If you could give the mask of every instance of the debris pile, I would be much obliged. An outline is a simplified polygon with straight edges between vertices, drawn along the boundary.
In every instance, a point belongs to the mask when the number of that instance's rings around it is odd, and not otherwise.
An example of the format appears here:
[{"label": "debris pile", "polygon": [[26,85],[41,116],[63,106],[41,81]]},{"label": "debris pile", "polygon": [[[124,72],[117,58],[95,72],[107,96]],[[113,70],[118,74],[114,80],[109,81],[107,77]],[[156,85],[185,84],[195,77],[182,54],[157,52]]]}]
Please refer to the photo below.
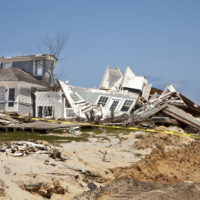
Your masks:
[{"label": "debris pile", "polygon": [[65,154],[61,152],[53,146],[48,143],[49,142],[43,141],[36,141],[36,143],[32,142],[24,141],[20,141],[18,142],[12,142],[11,144],[7,145],[4,144],[4,145],[0,147],[0,152],[6,152],[8,156],[9,155],[14,157],[18,157],[27,156],[34,153],[43,154],[48,154],[49,156],[50,157],[54,159],[58,159],[63,161],[68,159]]},{"label": "debris pile", "polygon": [[1,113],[0,114],[0,125],[14,125],[20,123],[18,120],[14,119],[11,117],[5,114]]},{"label": "debris pile", "polygon": [[171,126],[172,125],[177,126],[196,133],[200,131],[200,120],[196,119],[200,116],[200,107],[190,100],[185,97],[180,93],[176,91],[172,84],[167,86],[164,91],[154,88],[147,81],[145,77],[136,76],[128,66],[123,76],[119,68],[116,69],[108,67],[103,78],[99,89],[91,88],[82,88],[68,85],[68,84],[58,80],[58,82],[68,104],[69,108],[73,110],[76,121],[77,120],[85,121],[99,124],[114,125],[134,126],[136,125],[145,127],[154,128],[159,125]]},{"label": "debris pile", "polygon": [[200,121],[197,119],[190,113],[184,111],[187,107],[187,103],[185,103],[181,97],[180,93],[176,92],[176,91],[172,85],[170,85],[160,94],[162,95],[157,95],[157,93],[155,93],[147,100],[143,99],[145,98],[140,98],[140,102],[142,105],[139,109],[135,110],[132,115],[130,115],[129,119],[123,124],[126,125],[126,126],[136,124],[153,127],[156,125],[174,125],[186,127],[190,127],[195,131],[199,131],[200,129]]}]

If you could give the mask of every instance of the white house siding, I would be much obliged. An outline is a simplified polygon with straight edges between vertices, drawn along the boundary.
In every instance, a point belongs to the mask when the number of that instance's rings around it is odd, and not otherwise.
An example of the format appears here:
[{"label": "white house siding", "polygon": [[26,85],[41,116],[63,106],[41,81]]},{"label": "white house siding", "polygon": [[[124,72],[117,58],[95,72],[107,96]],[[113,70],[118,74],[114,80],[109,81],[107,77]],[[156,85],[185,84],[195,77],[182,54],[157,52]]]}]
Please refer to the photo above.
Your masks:
[{"label": "white house siding", "polygon": [[75,118],[76,115],[75,114],[73,109],[71,108],[64,108],[64,118],[67,119]]},{"label": "white house siding", "polygon": [[[44,88],[44,86],[42,86],[30,83],[19,81],[0,81],[0,111],[2,111],[4,110],[9,113],[15,112],[20,114],[21,115],[28,115],[33,113],[32,107],[31,90],[32,87],[39,88]],[[15,99],[13,108],[8,106],[9,100],[8,98],[9,94],[9,89],[11,88],[15,88]]]},{"label": "white house siding", "polygon": [[[19,82],[15,81],[1,81],[0,84],[0,101],[1,107],[0,105],[0,110],[3,109],[1,110],[5,109],[7,113],[8,112],[18,112],[18,108],[19,94],[19,89],[20,85]],[[15,88],[15,98],[14,105],[13,107],[9,107],[8,105],[9,101],[8,97],[9,95],[9,89],[11,88]]]},{"label": "white house siding", "polygon": [[31,116],[33,112],[31,104],[27,104],[19,103],[18,106],[18,113],[21,115],[25,116],[29,116],[30,115]]},{"label": "white house siding", "polygon": [[5,103],[0,102],[0,111],[3,111],[5,108]]},{"label": "white house siding", "polygon": [[20,94],[19,101],[24,103],[31,104],[31,89],[29,88],[20,87]]}]

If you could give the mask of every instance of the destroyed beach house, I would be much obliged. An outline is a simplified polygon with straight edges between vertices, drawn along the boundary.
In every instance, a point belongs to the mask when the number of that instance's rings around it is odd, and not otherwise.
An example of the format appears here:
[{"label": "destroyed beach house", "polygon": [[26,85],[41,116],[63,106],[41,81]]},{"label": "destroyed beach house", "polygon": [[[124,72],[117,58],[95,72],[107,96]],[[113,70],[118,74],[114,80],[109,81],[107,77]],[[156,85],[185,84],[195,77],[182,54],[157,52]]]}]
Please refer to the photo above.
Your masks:
[{"label": "destroyed beach house", "polygon": [[[124,125],[140,125],[150,127],[161,124],[168,125],[179,125],[187,127],[191,127],[196,130],[200,130],[200,107],[174,89],[173,85],[168,85],[164,91],[154,88],[149,84],[144,76],[136,76],[130,68],[131,67],[127,67],[123,75],[119,68],[115,68],[107,67],[99,88],[86,88],[68,85],[70,83],[58,80],[56,92],[52,86],[54,82],[54,74],[55,64],[57,60],[53,55],[42,55],[23,56],[8,58],[1,57],[0,74],[0,108],[1,112],[12,113],[16,113],[23,116],[31,116],[43,118],[70,119],[79,119],[91,121],[98,118],[102,121],[111,117],[118,117],[126,115],[126,118],[120,117]],[[112,120],[113,124],[116,121]]]},{"label": "destroyed beach house", "polygon": [[128,66],[123,76],[119,68],[115,69],[109,67],[107,68],[99,89],[91,88],[83,88],[69,85],[59,80],[58,83],[60,87],[60,91],[54,91],[49,88],[53,83],[53,71],[55,67],[56,58],[53,55],[44,55],[19,56],[17,57],[1,58],[0,73],[0,92],[1,96],[0,109],[8,113],[17,113],[24,116],[47,117],[64,119],[80,117],[85,119],[92,113],[103,119],[111,115],[111,112],[114,112],[116,117],[124,113],[129,114],[134,109],[139,97],[142,93],[143,89],[147,82],[144,77],[135,76],[135,75]]},{"label": "destroyed beach house", "polygon": [[125,113],[128,114],[134,109],[139,97],[143,91],[144,85],[148,84],[144,77],[139,77],[134,74],[128,66],[123,76],[119,68],[114,69],[107,66],[107,68],[102,81],[99,89],[93,88],[84,88],[73,86],[68,85],[68,84],[61,81],[58,81],[68,103],[69,107],[73,108],[74,114],[82,118],[88,117],[91,111],[97,116],[101,117],[103,119],[110,116],[112,112],[116,117]]},{"label": "destroyed beach house", "polygon": [[171,84],[166,87],[164,91],[153,88],[151,84],[148,84],[145,77],[135,75],[128,66],[123,76],[119,68],[113,68],[107,67],[99,89],[93,88],[83,88],[69,85],[59,80],[59,84],[64,94],[69,107],[74,111],[74,116],[78,116],[82,118],[86,118],[92,110],[93,115],[101,117],[102,120],[110,117],[114,111],[114,116],[122,116],[123,114],[127,114],[128,118],[120,118],[124,125],[140,125],[153,128],[156,125],[178,125],[185,128],[189,127],[195,130],[200,130],[200,107],[177,91],[175,89]]}]

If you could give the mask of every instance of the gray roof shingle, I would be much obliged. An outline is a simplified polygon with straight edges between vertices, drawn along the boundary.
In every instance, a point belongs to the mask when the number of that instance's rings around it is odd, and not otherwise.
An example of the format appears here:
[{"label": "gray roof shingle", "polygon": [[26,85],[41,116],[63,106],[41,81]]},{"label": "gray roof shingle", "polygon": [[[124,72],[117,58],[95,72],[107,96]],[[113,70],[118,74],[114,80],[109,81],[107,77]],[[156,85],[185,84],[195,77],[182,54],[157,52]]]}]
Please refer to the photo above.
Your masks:
[{"label": "gray roof shingle", "polygon": [[48,87],[47,86],[44,82],[43,82],[39,80],[38,80],[31,75],[18,68],[12,67],[8,68],[4,68],[0,69],[0,81],[22,81],[26,82],[40,85]]}]

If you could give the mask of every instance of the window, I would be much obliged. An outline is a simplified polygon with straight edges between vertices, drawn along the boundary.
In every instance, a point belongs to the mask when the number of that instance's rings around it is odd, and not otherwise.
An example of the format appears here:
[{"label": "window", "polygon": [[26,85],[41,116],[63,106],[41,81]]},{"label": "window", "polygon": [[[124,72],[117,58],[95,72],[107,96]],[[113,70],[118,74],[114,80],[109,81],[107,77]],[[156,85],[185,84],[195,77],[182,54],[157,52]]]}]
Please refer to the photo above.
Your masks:
[{"label": "window", "polygon": [[97,104],[100,105],[102,105],[104,107],[105,106],[107,101],[108,101],[108,97],[103,96],[102,95],[99,99]]},{"label": "window", "polygon": [[51,106],[38,106],[38,117],[48,117],[48,116],[52,117],[53,115],[53,107]]},{"label": "window", "polygon": [[7,68],[11,67],[12,63],[10,62],[5,62],[3,68]]},{"label": "window", "polygon": [[9,88],[9,93],[8,100],[11,101],[15,101],[15,88]]},{"label": "window", "polygon": [[35,61],[35,68],[34,75],[38,76],[42,76],[43,74],[43,64],[42,60],[38,61]]},{"label": "window", "polygon": [[133,101],[131,100],[125,100],[125,101],[121,109],[121,111],[125,111],[124,112],[128,111],[133,103]]},{"label": "window", "polygon": [[14,102],[8,102],[8,107],[14,107]]},{"label": "window", "polygon": [[15,95],[15,88],[9,88],[8,100],[9,102],[8,103],[8,107],[14,107]]},{"label": "window", "polygon": [[43,112],[43,113],[45,117],[48,116],[53,116],[53,110],[52,106],[45,106]]},{"label": "window", "polygon": [[110,111],[113,110],[113,112],[116,108],[119,102],[120,101],[113,101],[112,105],[110,107]]}]

